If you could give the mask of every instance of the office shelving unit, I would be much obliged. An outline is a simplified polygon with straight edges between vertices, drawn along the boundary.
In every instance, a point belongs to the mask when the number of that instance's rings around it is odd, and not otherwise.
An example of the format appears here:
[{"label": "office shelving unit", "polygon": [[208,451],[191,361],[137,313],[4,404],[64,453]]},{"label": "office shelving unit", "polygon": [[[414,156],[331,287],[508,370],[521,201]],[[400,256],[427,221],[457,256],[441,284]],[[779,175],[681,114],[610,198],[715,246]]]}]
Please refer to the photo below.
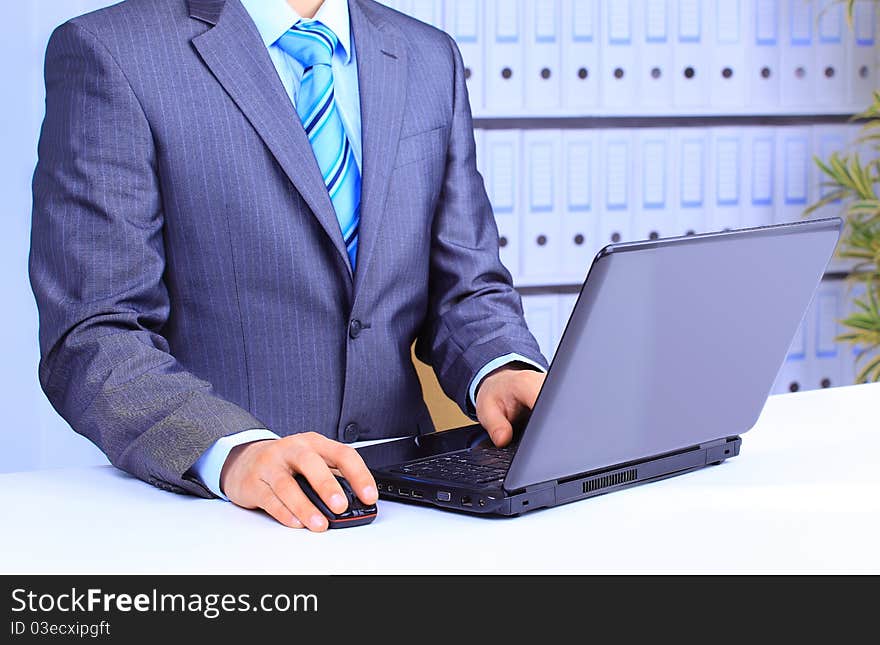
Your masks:
[{"label": "office shelving unit", "polygon": [[[853,30],[846,25],[844,5],[828,0],[388,0],[385,4],[444,30],[456,40],[465,60],[479,162],[498,223],[502,258],[523,298],[526,318],[548,358],[552,355],[594,253],[608,242],[662,237],[795,220],[827,191],[811,157],[827,158],[834,151],[858,150],[852,115],[869,105],[873,89],[879,88],[876,4],[867,0],[856,2]],[[773,391],[784,392],[852,383],[855,372],[854,351],[833,341],[853,299],[845,279],[851,266],[834,260],[794,341]],[[815,216],[838,214],[841,206],[832,204]]]},{"label": "office shelving unit", "polygon": [[[779,142],[775,132],[821,131],[847,125],[848,116],[866,107],[870,90],[880,87],[876,61],[877,12],[868,0],[859,0],[854,37],[835,13],[820,24],[816,18],[827,3],[814,0],[448,0],[390,0],[385,3],[448,31],[458,42],[470,72],[469,83],[478,133],[560,131],[560,139],[577,132],[583,143],[610,131],[681,133],[726,128],[774,132],[774,156]],[[29,179],[36,160],[34,146],[43,111],[42,61],[50,30],[70,17],[111,4],[115,0],[33,0],[9,3],[4,42],[8,59],[22,62],[7,71],[18,100],[8,103],[4,193],[13,225],[6,243],[6,275],[21,277],[9,287],[11,300],[30,317],[31,325],[22,328],[16,316],[7,321],[9,373],[16,376],[4,384],[9,398],[10,426],[33,429],[9,436],[0,470],[106,462],[89,442],[71,431],[46,402],[35,377],[37,350],[32,334],[36,321],[32,296],[22,269],[27,241],[26,215],[30,202]],[[840,346],[828,352],[828,318],[822,311],[846,308],[842,272],[836,270],[825,282],[784,367],[777,389],[820,387],[836,356],[840,378],[831,379],[830,385],[852,379],[852,351]],[[517,275],[529,322],[549,356],[579,286],[576,271],[585,271],[591,257],[587,235],[580,246],[571,241],[563,255],[573,271],[527,280]],[[509,93],[502,88],[528,78],[540,89]],[[492,47],[492,69],[484,64],[490,35],[506,41],[501,48]],[[817,191],[817,176],[807,158],[807,190]],[[808,31],[810,44],[782,53],[785,39],[804,42]],[[719,22],[739,25],[724,31],[727,43],[717,44]],[[773,198],[779,198],[779,176],[773,176]],[[588,196],[599,198],[599,177]],[[792,204],[793,218],[804,204]],[[598,199],[591,215],[598,219]],[[483,90],[491,76],[492,91]],[[532,40],[537,49],[526,50]]]}]

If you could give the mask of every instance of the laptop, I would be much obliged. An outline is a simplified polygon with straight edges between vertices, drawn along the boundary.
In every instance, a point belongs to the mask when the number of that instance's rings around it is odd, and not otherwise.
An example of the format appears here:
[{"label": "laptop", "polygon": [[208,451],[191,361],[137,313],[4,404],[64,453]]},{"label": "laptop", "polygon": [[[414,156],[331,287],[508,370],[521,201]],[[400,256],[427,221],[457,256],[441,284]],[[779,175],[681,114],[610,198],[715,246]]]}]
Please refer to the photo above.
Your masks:
[{"label": "laptop", "polygon": [[754,228],[605,246],[594,259],[530,417],[507,448],[495,448],[479,424],[361,447],[359,452],[375,477],[382,498],[408,501],[471,513],[513,516],[635,486],[718,464],[739,454],[742,436],[757,420],[795,334],[837,244],[842,227],[840,217]]}]

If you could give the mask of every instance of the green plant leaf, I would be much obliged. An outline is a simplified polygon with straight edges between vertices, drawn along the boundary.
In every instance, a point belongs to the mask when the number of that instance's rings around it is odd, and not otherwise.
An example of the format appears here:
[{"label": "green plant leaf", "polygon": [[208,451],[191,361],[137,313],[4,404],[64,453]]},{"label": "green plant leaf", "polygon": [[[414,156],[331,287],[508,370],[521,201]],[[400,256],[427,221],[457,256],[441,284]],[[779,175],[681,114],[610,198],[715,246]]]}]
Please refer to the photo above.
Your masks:
[{"label": "green plant leaf", "polygon": [[860,370],[855,380],[859,383],[871,382],[880,380],[880,355],[877,355],[864,366]]},{"label": "green plant leaf", "polygon": [[[857,381],[880,380],[880,200],[877,193],[880,182],[880,89],[872,92],[870,104],[861,112],[852,117],[851,121],[859,123],[861,130],[855,142],[823,159],[814,156],[814,161],[821,174],[823,196],[804,210],[806,216],[832,204],[838,205],[846,223],[836,252],[837,256],[853,261],[855,265],[847,281],[852,285],[864,285],[865,293],[856,297],[851,293],[854,312],[839,322],[845,330],[836,337],[837,342],[844,342],[853,347],[857,355],[857,364],[863,364],[858,372]],[[855,0],[833,0],[845,5],[848,24],[853,27]]]}]

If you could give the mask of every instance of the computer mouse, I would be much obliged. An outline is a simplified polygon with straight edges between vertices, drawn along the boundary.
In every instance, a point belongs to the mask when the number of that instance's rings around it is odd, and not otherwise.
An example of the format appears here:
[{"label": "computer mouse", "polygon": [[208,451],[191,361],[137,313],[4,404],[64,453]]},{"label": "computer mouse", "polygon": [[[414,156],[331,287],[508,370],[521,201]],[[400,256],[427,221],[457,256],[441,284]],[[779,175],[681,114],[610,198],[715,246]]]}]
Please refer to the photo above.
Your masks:
[{"label": "computer mouse", "polygon": [[377,517],[377,506],[364,504],[357,496],[346,479],[337,475],[336,478],[342,489],[348,503],[347,509],[342,514],[337,514],[330,510],[305,477],[297,473],[295,480],[308,498],[328,520],[330,529],[355,527],[371,523]]}]

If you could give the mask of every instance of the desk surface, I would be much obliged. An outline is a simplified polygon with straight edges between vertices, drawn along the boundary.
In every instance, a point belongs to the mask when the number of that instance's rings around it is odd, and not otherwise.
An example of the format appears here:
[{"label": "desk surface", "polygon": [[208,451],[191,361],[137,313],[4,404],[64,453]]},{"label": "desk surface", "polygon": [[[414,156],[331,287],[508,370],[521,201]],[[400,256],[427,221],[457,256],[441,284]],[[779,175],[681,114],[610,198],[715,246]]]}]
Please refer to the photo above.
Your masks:
[{"label": "desk surface", "polygon": [[745,434],[741,455],[719,466],[643,486],[515,518],[488,519],[392,502],[380,502],[380,517],[370,526],[318,534],[284,528],[259,512],[241,510],[226,502],[174,495],[157,490],[110,467],[45,471],[0,475],[0,504],[4,515],[0,531],[0,573],[43,572],[66,573],[583,573],[880,573],[880,452],[877,431],[880,414],[880,383],[771,397],[754,429]]}]

